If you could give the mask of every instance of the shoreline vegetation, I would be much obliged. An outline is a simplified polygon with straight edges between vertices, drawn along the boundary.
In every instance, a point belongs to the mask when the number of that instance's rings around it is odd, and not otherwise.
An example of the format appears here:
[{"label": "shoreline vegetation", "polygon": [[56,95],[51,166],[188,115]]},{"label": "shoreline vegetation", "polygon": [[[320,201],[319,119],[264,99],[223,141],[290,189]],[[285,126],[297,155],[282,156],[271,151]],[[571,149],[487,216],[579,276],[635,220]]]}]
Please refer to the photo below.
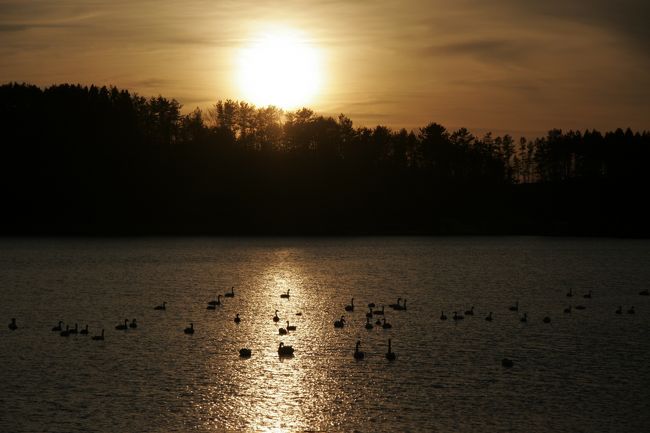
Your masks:
[{"label": "shoreline vegetation", "polygon": [[179,102],[161,96],[148,98],[117,88],[63,84],[42,88],[26,84],[9,83],[0,86],[0,129],[2,135],[0,235],[81,235],[85,236],[184,235],[543,235],[650,237],[650,212],[646,205],[650,174],[650,132],[618,129],[610,132],[550,130],[546,136],[532,139],[486,134],[479,138],[463,127],[453,132],[434,122],[412,131],[354,126],[352,119],[342,114],[336,118],[319,115],[306,108],[287,113],[275,107],[256,107],[243,101],[219,100],[210,109],[182,114]]}]

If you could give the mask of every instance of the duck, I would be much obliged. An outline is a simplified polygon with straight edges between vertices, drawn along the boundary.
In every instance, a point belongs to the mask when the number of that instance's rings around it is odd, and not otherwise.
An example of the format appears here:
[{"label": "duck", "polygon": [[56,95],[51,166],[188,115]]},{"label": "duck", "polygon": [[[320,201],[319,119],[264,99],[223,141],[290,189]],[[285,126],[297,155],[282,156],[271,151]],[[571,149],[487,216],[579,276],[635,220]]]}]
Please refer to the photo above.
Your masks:
[{"label": "duck", "polygon": [[485,320],[491,322],[493,319],[492,312],[489,312],[488,316],[486,316]]},{"label": "duck", "polygon": [[573,296],[572,289],[571,287],[569,290],[569,292],[567,292],[566,297],[571,297]]},{"label": "duck", "polygon": [[290,298],[290,289],[287,289],[286,293],[281,294],[280,297],[282,298],[286,298],[286,299]]},{"label": "duck", "polygon": [[247,358],[251,357],[252,354],[252,350],[248,348],[241,348],[239,351],[239,356],[243,358]]},{"label": "duck", "polygon": [[376,315],[384,315],[384,307],[383,304],[381,310],[373,310],[373,314]]},{"label": "duck", "polygon": [[286,326],[287,331],[295,331],[297,329],[295,325],[291,325],[290,327],[289,322],[290,321],[285,322],[287,323],[287,328]]},{"label": "duck", "polygon": [[587,299],[591,299],[592,297],[592,290],[589,290],[589,292],[587,294],[583,295],[583,298]]},{"label": "duck", "polygon": [[224,294],[224,297],[231,298],[233,298],[235,296],[234,291],[234,286],[232,286],[231,289],[231,291]]},{"label": "duck", "polygon": [[385,355],[387,359],[391,361],[396,359],[396,355],[395,353],[391,351],[391,339],[388,339],[388,350],[386,354]]},{"label": "duck", "polygon": [[635,314],[635,310],[633,305],[631,308],[627,310],[627,314]]},{"label": "duck", "polygon": [[440,320],[447,320],[447,316],[445,315],[444,311],[441,311]]},{"label": "duck", "polygon": [[193,323],[190,323],[190,326],[184,329],[184,333],[187,334],[194,334],[194,330]]},{"label": "duck", "polygon": [[473,305],[470,309],[465,311],[465,315],[469,315],[473,316],[474,314],[474,307]]},{"label": "duck", "polygon": [[387,323],[385,317],[383,320],[382,328],[384,329],[388,329],[392,328],[392,325],[389,323]]},{"label": "duck", "polygon": [[166,302],[161,303],[163,304],[154,307],[154,310],[166,310]]},{"label": "duck", "polygon": [[138,326],[135,318],[134,318],[129,325],[129,327],[133,329],[137,328],[137,326]]},{"label": "duck", "polygon": [[128,330],[128,325],[127,327],[128,319],[124,319],[124,324],[116,325],[115,328],[117,330]]},{"label": "duck", "polygon": [[12,322],[8,325],[9,329],[13,331],[17,329],[18,328],[16,323],[16,319],[14,318],[12,318],[11,321]]},{"label": "duck", "polygon": [[508,358],[503,358],[502,361],[502,366],[508,368],[509,368],[513,367],[514,363],[513,360],[512,360]]},{"label": "duck", "polygon": [[75,327],[74,328],[69,330],[69,334],[76,334],[74,335],[78,334],[78,325],[79,324],[75,323]]},{"label": "duck", "polygon": [[88,335],[89,331],[88,330],[88,324],[86,324],[84,329],[80,330],[79,333],[79,334],[84,335]]},{"label": "duck", "polygon": [[578,305],[574,307],[576,308],[574,309],[579,310],[583,310],[587,308],[583,305]]},{"label": "duck", "polygon": [[60,332],[60,336],[64,337],[68,337],[70,334],[70,332],[69,325],[66,325],[66,329]]},{"label": "duck", "polygon": [[364,359],[365,355],[365,353],[358,350],[361,344],[360,340],[359,339],[356,343],[355,349],[354,356],[355,359],[360,360]]},{"label": "duck", "polygon": [[234,323],[239,324],[241,321],[239,313],[237,313],[234,319]]},{"label": "duck", "polygon": [[349,305],[346,305],[344,309],[349,312],[354,311],[354,298],[351,298],[351,301]]},{"label": "duck", "polygon": [[345,323],[344,316],[340,316],[342,317],[338,320],[334,322],[334,327],[337,328],[343,328]]},{"label": "duck", "polygon": [[210,306],[214,306],[221,305],[221,300],[220,302],[221,296],[222,295],[218,295],[216,300],[209,301],[208,304]]},{"label": "duck", "polygon": [[570,305],[564,309],[564,313],[570,314],[571,312],[572,307]]},{"label": "duck", "polygon": [[464,316],[460,315],[455,311],[454,310],[453,316],[453,320],[456,321],[464,319]]},{"label": "duck", "polygon": [[365,328],[369,330],[374,328],[372,327],[374,327],[372,323],[370,323],[370,318],[367,318],[367,319],[366,323]]},{"label": "duck", "polygon": [[102,341],[104,340],[104,329],[102,329],[101,335],[96,335],[91,337],[92,340],[99,341],[97,340]]},{"label": "duck", "polygon": [[641,291],[640,290],[639,295],[644,296],[649,296],[650,294],[649,290],[647,289],[645,289]]},{"label": "duck", "polygon": [[515,305],[509,307],[510,312],[511,311],[516,311],[514,312],[518,311],[519,308],[518,301],[516,301]]},{"label": "duck", "polygon": [[520,318],[520,322],[524,323],[527,322],[527,313],[524,313],[522,317]]},{"label": "duck", "polygon": [[275,314],[273,318],[274,323],[275,322],[278,322],[280,319],[278,315],[276,314],[280,311],[279,310],[275,310]]},{"label": "duck", "polygon": [[278,352],[279,356],[293,356],[294,350],[295,349],[291,346],[287,346],[282,342],[279,343]]},{"label": "duck", "polygon": [[400,303],[402,298],[397,298],[397,302],[393,304],[389,304],[389,307],[395,310],[397,310],[401,308],[401,304]]},{"label": "duck", "polygon": [[56,332],[60,332],[62,330],[62,326],[63,322],[59,320],[58,325],[57,325],[51,329],[52,331]]},{"label": "duck", "polygon": [[543,319],[543,323],[549,323],[551,322],[551,318],[549,316],[545,316]]},{"label": "duck", "polygon": [[617,310],[614,312],[617,314],[622,314],[622,306],[619,306]]}]

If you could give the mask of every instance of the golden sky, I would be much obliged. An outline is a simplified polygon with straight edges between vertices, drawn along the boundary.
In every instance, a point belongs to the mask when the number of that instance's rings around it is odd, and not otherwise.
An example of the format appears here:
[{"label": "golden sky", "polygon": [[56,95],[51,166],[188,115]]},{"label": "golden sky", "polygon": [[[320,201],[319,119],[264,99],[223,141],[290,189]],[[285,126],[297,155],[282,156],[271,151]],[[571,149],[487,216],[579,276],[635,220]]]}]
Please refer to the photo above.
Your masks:
[{"label": "golden sky", "polygon": [[204,108],[223,98],[244,99],[237,82],[237,56],[263,28],[286,28],[301,32],[322,56],[323,87],[307,106],[322,114],[346,113],[357,125],[417,128],[433,120],[450,128],[464,126],[474,131],[538,135],[551,128],[576,129],[630,127],[637,130],[650,129],[650,3],[646,0],[571,0],[519,0],[301,1],[113,0],[0,0],[0,82],[19,81],[45,86],[60,83],[112,85],[133,90],[144,96],[161,95],[181,101],[186,112],[198,106]]}]

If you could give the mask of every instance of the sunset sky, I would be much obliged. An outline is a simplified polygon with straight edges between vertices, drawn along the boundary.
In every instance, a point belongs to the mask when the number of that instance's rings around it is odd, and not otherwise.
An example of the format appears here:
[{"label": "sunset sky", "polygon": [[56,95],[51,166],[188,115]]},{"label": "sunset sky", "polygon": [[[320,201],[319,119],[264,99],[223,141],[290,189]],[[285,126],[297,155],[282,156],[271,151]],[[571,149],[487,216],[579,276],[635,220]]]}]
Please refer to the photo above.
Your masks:
[{"label": "sunset sky", "polygon": [[239,62],[244,50],[265,34],[286,30],[301,37],[319,59],[319,87],[305,105],[322,114],[346,113],[358,125],[416,128],[434,120],[450,128],[465,126],[474,131],[538,135],[553,127],[569,129],[632,127],[637,130],[650,129],[650,3],[646,0],[513,0],[307,1],[198,1],[0,0],[0,82],[27,82],[43,86],[61,83],[113,85],[147,96],[161,95],[181,101],[186,112],[196,107],[206,108],[221,98],[245,99]]}]

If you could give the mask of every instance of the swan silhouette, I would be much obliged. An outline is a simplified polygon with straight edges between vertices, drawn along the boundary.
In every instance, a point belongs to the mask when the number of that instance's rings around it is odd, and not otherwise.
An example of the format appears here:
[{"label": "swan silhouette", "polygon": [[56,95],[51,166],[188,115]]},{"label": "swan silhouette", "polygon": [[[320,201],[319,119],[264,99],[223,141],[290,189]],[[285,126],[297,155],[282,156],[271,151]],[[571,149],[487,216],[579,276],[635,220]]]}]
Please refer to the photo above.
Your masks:
[{"label": "swan silhouette", "polygon": [[78,332],[82,335],[88,335],[89,331],[88,333],[88,324],[86,324],[84,329],[83,329]]},{"label": "swan silhouette", "polygon": [[128,324],[128,319],[124,319],[124,324],[122,324],[115,326],[115,329],[118,330],[128,330],[127,322]]},{"label": "swan silhouette", "polygon": [[137,326],[138,326],[135,318],[134,318],[129,325],[129,327],[133,329],[137,328]]},{"label": "swan silhouette", "polygon": [[296,330],[296,326],[295,325],[291,325],[290,327],[289,322],[290,321],[285,322],[287,323],[287,328],[286,326],[287,331],[294,331]]},{"label": "swan silhouette", "polygon": [[550,323],[551,321],[551,320],[549,316],[545,316],[543,319],[543,323]]},{"label": "swan silhouette", "polygon": [[279,310],[275,310],[275,314],[273,318],[274,323],[275,322],[278,322],[280,319],[278,315],[277,314]]},{"label": "swan silhouette", "polygon": [[371,307],[369,307],[369,311],[366,313],[366,317],[368,318],[372,318],[373,316],[373,312]]},{"label": "swan silhouette", "polygon": [[382,327],[384,329],[388,329],[392,328],[392,325],[389,323],[387,323],[385,318],[383,318],[383,322]]},{"label": "swan silhouette", "polygon": [[334,327],[337,328],[343,328],[345,323],[344,316],[340,316],[342,317],[338,320],[334,322]]},{"label": "swan silhouette", "polygon": [[502,361],[502,366],[508,368],[509,368],[513,367],[514,363],[511,359],[505,358],[503,358]]},{"label": "swan silhouette", "polygon": [[154,306],[154,310],[166,310],[166,302],[163,302],[162,304],[155,307]]},{"label": "swan silhouette", "polygon": [[375,307],[375,303],[372,302],[368,304],[368,308],[372,309],[373,308]]},{"label": "swan silhouette", "polygon": [[252,354],[252,350],[248,348],[241,348],[239,351],[239,356],[243,358],[247,358],[251,357]]},{"label": "swan silhouette", "polygon": [[465,311],[465,315],[469,315],[473,316],[474,314],[474,307],[473,305],[470,309]]},{"label": "swan silhouette", "polygon": [[622,314],[622,306],[619,306],[617,310],[614,312],[617,314]]},{"label": "swan silhouette", "polygon": [[398,307],[397,306],[396,310],[400,310],[403,311],[407,310],[406,303],[407,303],[407,299],[404,299],[404,301],[402,305],[400,306],[399,304]]},{"label": "swan silhouette", "polygon": [[60,336],[64,337],[68,337],[70,334],[70,332],[69,325],[66,325],[66,329],[60,332]]},{"label": "swan silhouette", "polygon": [[279,356],[283,357],[284,356],[292,356],[294,352],[294,348],[291,346],[285,346],[283,342],[279,342],[278,352]]},{"label": "swan silhouette", "polygon": [[627,314],[635,314],[635,310],[633,305],[628,311],[627,309]]},{"label": "swan silhouette", "polygon": [[566,297],[571,297],[573,296],[572,289],[573,288],[570,288],[568,294],[567,292]]},{"label": "swan silhouette", "polygon": [[527,322],[527,313],[524,313],[522,317],[520,318],[520,322],[524,323]]},{"label": "swan silhouette", "polygon": [[376,315],[384,315],[384,307],[383,304],[381,310],[373,310],[373,314]]},{"label": "swan silhouette", "polygon": [[79,324],[75,323],[75,327],[74,328],[69,330],[69,334],[76,334],[74,335],[78,334],[78,325]]},{"label": "swan silhouette", "polygon": [[578,310],[582,310],[586,309],[586,307],[582,305],[579,305],[575,306],[575,309]]},{"label": "swan silhouette", "polygon": [[16,330],[18,328],[16,323],[16,319],[12,317],[11,322],[8,326],[11,331]]},{"label": "swan silhouette", "polygon": [[564,309],[564,313],[568,313],[567,314],[571,313],[571,311],[572,307],[570,305]]},{"label": "swan silhouette", "polygon": [[63,322],[61,321],[59,321],[57,326],[54,327],[50,330],[57,332],[63,331],[62,330],[62,326]]},{"label": "swan silhouette", "polygon": [[381,319],[377,318],[376,322],[375,320],[375,325],[380,326],[382,323]]},{"label": "swan silhouette", "polygon": [[279,328],[279,335],[286,335],[288,331],[284,328]]},{"label": "swan silhouette", "polygon": [[519,304],[517,300],[515,304],[515,305],[509,307],[509,310],[512,311],[518,311],[519,309]]},{"label": "swan silhouette", "polygon": [[355,349],[354,356],[355,359],[360,360],[364,359],[365,355],[365,353],[358,350],[361,344],[360,340],[359,339],[356,343]]},{"label": "swan silhouette", "polygon": [[185,328],[184,331],[185,334],[194,334],[194,330],[193,323],[190,323],[190,327]]},{"label": "swan silhouette", "polygon": [[220,302],[221,296],[222,295],[218,295],[216,300],[209,301],[208,304],[210,306],[214,306],[221,305],[221,300]]},{"label": "swan silhouette", "polygon": [[371,330],[369,329],[373,329],[373,327],[374,327],[372,323],[370,323],[370,318],[367,317],[367,319],[366,323],[365,328]]},{"label": "swan silhouette", "polygon": [[592,297],[592,290],[589,290],[589,292],[587,294],[583,295],[583,298],[587,299],[591,299]]},{"label": "swan silhouette", "polygon": [[102,329],[101,335],[96,335],[91,337],[92,340],[96,340],[103,341],[104,339],[104,329]]},{"label": "swan silhouette", "polygon": [[347,304],[344,309],[349,312],[354,311],[354,298],[351,298],[351,302],[348,306]]},{"label": "swan silhouette", "polygon": [[441,311],[440,320],[447,320],[447,317],[444,313],[444,311]]},{"label": "swan silhouette", "polygon": [[388,360],[392,360],[391,361],[396,359],[396,355],[391,349],[391,339],[388,339],[388,350],[386,354],[385,355]]},{"label": "swan silhouette", "polygon": [[493,319],[492,312],[489,312],[488,316],[484,319],[487,321],[492,321]]},{"label": "swan silhouette", "polygon": [[453,320],[456,321],[464,319],[465,318],[461,315],[459,315],[455,310],[453,313]]},{"label": "swan silhouette", "polygon": [[639,295],[644,296],[649,296],[650,294],[649,290],[647,289],[645,289],[641,291],[640,290]]},{"label": "swan silhouette", "polygon": [[234,291],[234,286],[232,286],[231,289],[231,291],[224,294],[225,297],[229,298],[233,298],[235,296]]},{"label": "swan silhouette", "polygon": [[389,307],[395,310],[400,309],[401,309],[401,305],[400,303],[402,298],[397,298],[397,302],[393,304],[389,304]]},{"label": "swan silhouette", "polygon": [[208,304],[206,308],[208,310],[216,310],[216,304]]},{"label": "swan silhouette", "polygon": [[239,313],[237,313],[234,319],[234,322],[237,324],[239,324],[241,321]]},{"label": "swan silhouette", "polygon": [[287,289],[287,292],[280,295],[281,298],[286,298],[286,299],[290,298],[290,289]]}]

